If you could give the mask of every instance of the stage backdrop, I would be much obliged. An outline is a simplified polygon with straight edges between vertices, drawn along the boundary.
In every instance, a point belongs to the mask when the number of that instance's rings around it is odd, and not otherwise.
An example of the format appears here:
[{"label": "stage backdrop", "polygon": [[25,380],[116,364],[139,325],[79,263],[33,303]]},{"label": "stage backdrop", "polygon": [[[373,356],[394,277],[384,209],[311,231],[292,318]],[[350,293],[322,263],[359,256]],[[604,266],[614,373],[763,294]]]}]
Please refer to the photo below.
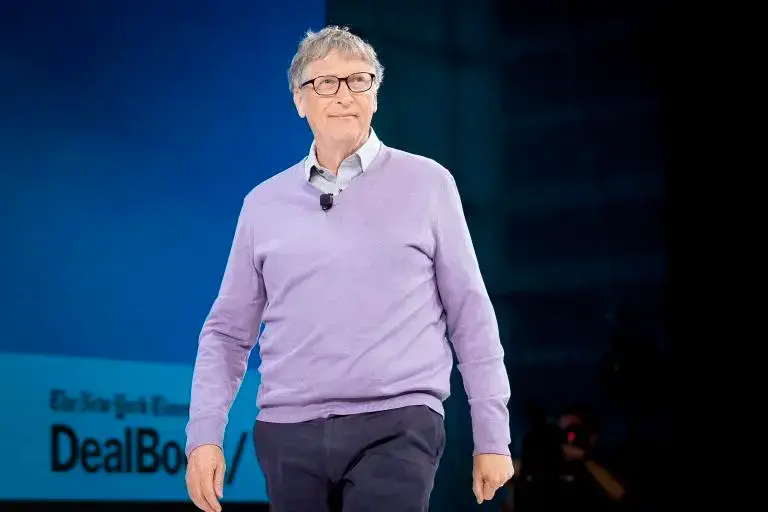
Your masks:
[{"label": "stage backdrop", "polygon": [[[183,449],[191,375],[199,330],[218,289],[243,196],[255,185],[301,158],[311,144],[310,132],[295,112],[287,86],[286,69],[304,31],[324,25],[323,0],[268,1],[165,0],[158,2],[69,0],[65,1],[4,1],[0,7],[0,221],[3,249],[0,253],[0,432],[4,461],[0,468],[0,499],[185,500]],[[251,434],[258,384],[258,353],[254,351],[246,380],[233,408],[224,446],[229,465],[224,501],[266,501],[263,478],[255,462]]]}]

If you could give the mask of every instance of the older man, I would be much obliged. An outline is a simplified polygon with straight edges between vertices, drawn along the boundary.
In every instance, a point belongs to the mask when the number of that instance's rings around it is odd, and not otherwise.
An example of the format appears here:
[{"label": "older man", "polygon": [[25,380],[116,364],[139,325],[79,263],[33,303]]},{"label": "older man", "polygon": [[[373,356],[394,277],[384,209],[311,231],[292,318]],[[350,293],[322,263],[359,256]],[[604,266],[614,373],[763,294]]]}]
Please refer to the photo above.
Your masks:
[{"label": "older man", "polygon": [[426,511],[436,471],[445,446],[442,402],[449,396],[449,381],[453,360],[447,336],[455,349],[470,403],[474,438],[473,487],[478,503],[488,499],[512,476],[507,402],[510,393],[495,316],[479,270],[454,180],[447,170],[432,160],[386,146],[370,128],[384,71],[372,46],[344,28],[330,27],[306,36],[292,62],[288,76],[298,114],[307,120],[315,137],[307,157],[259,185],[245,197],[219,293],[202,328],[194,374],[187,437],[187,485],[192,500],[202,510],[219,511],[225,465],[222,443],[228,412],[238,390],[263,320],[266,328],[259,339],[262,383],[258,395],[259,414],[253,432],[258,460],[266,479],[272,510],[304,512],[338,509],[346,511]]}]

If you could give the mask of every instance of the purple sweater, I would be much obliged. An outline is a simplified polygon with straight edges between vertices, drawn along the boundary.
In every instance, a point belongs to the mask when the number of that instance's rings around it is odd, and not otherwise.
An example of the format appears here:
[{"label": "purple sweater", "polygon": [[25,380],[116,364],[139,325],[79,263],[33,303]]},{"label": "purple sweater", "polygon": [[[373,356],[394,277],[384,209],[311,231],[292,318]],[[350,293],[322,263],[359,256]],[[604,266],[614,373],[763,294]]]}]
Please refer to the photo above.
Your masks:
[{"label": "purple sweater", "polygon": [[454,347],[470,405],[475,453],[509,454],[510,437],[507,404],[510,392],[495,314],[478,267],[455,182],[447,170],[432,160],[383,145],[368,169],[335,198],[333,208],[325,212],[319,206],[319,191],[307,182],[300,162],[257,186],[245,197],[219,293],[202,328],[193,378],[186,452],[202,444],[222,445],[229,410],[241,384],[262,320],[266,327],[259,340],[261,385],[258,393],[259,421],[286,423],[423,404],[443,414],[442,402],[448,397],[453,358],[446,335]]}]

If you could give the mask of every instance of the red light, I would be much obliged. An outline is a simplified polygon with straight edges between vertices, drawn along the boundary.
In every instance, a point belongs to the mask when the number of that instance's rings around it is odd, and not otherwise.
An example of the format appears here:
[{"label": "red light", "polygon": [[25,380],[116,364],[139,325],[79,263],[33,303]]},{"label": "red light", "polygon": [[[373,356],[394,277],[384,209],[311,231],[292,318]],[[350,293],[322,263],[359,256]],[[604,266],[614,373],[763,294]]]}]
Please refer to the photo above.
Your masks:
[{"label": "red light", "polygon": [[574,432],[568,432],[567,435],[567,439],[569,443],[571,443],[575,441],[576,436]]}]

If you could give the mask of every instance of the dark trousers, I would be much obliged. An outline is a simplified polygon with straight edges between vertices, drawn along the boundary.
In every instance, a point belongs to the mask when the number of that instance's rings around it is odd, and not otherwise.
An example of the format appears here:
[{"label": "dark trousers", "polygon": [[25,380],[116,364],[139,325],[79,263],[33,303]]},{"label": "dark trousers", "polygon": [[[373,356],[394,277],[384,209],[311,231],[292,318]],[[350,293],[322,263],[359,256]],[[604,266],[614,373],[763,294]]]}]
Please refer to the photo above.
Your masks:
[{"label": "dark trousers", "polygon": [[413,406],[393,410],[327,418],[294,424],[282,424],[257,421],[254,430],[254,438],[259,464],[266,478],[268,494],[273,512],[320,512],[339,511],[426,512],[438,465],[445,446],[445,430],[442,416],[425,406]]}]

